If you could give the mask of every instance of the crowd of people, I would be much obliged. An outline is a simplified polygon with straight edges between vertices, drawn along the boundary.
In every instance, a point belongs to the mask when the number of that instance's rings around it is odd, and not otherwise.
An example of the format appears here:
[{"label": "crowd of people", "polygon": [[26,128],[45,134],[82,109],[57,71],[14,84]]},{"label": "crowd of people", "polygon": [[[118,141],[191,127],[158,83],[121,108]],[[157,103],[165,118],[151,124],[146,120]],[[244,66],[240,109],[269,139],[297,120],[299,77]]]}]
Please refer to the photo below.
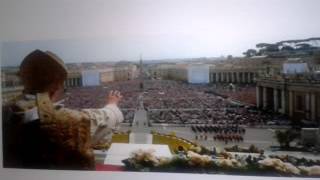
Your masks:
[{"label": "crowd of people", "polygon": [[149,120],[154,123],[164,123],[183,124],[196,124],[206,122],[208,121],[208,118],[204,112],[203,114],[203,110],[184,110],[173,109],[169,110],[150,110],[148,114],[149,116]]},{"label": "crowd of people", "polygon": [[[279,120],[287,120],[285,118],[273,113],[267,113],[261,112],[252,107],[243,105],[226,98],[222,97],[210,92],[217,91],[229,94],[231,93],[238,94],[230,90],[224,90],[220,87],[214,87],[210,85],[193,85],[176,81],[164,80],[144,80],[142,89],[141,87],[141,81],[137,80],[130,80],[132,81],[113,82],[103,86],[87,87],[78,87],[67,89],[64,105],[68,107],[73,108],[96,108],[103,107],[104,103],[105,95],[109,91],[113,89],[119,90],[122,94],[125,100],[121,101],[119,105],[123,112],[125,117],[124,122],[132,123],[134,115],[134,110],[141,106],[139,102],[139,97],[142,98],[143,106],[147,111],[148,116],[150,123],[185,124],[213,124],[217,125],[234,124],[250,126],[265,125],[268,121]],[[241,92],[246,91],[252,87],[243,86]]]},{"label": "crowd of people", "polygon": [[127,109],[135,109],[138,105],[138,100],[137,100],[139,93],[139,82],[134,80],[130,80],[132,81],[113,82],[106,85],[99,86],[85,87],[78,87],[70,88],[66,89],[66,93],[65,98],[64,105],[68,107],[77,108],[99,108],[104,106],[105,96],[108,92],[112,90],[116,90],[120,91],[122,95],[125,99],[125,101],[120,102],[119,107]]},{"label": "crowd of people", "polygon": [[133,120],[135,110],[138,106],[138,97],[140,92],[139,85],[140,81],[136,80],[130,80],[132,81],[111,82],[106,85],[101,86],[83,87],[75,87],[66,89],[63,105],[67,107],[75,109],[92,108],[102,108],[105,104],[105,99],[108,92],[112,90],[116,90],[120,91],[122,95],[125,100],[120,102],[119,105],[123,113],[124,117],[124,123],[131,123]]},{"label": "crowd of people", "polygon": [[216,86],[214,91],[229,98],[242,102],[249,104],[256,105],[256,89],[255,85],[239,85],[228,84],[224,85]]},{"label": "crowd of people", "polygon": [[223,103],[219,97],[215,96],[205,93],[207,91],[212,87],[204,85],[192,85],[184,83],[174,81],[164,80],[159,81],[158,79],[153,81],[147,81],[145,82],[144,102],[144,106],[148,109],[173,109],[188,108],[186,109],[195,108],[208,108],[215,107],[219,103]]},{"label": "crowd of people", "polygon": [[[145,81],[144,105],[148,111],[149,120],[153,123],[182,124],[213,124],[217,125],[234,124],[249,126],[265,125],[267,122],[275,120],[281,120],[286,121],[286,118],[274,113],[267,113],[259,111],[254,106],[247,106],[231,100],[228,98],[221,97],[212,92],[216,91],[216,88],[221,91],[221,87],[214,87],[207,85],[194,85],[173,81],[154,81]],[[245,91],[248,89],[252,89],[252,87],[243,86],[241,91]]]}]

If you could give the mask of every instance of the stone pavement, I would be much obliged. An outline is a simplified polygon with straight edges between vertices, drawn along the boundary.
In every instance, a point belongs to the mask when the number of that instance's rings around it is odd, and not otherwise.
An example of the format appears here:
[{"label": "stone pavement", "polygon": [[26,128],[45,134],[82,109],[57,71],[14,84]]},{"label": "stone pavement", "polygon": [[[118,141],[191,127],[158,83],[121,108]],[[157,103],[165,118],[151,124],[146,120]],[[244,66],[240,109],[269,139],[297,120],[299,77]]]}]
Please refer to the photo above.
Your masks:
[{"label": "stone pavement", "polygon": [[138,99],[139,101],[139,109],[135,111],[134,119],[132,124],[131,131],[129,138],[129,143],[136,144],[152,144],[152,136],[150,133],[150,129],[148,125],[148,122],[147,113],[144,109],[143,103],[143,99],[142,94],[141,94]]},{"label": "stone pavement", "polygon": [[143,109],[139,109],[135,111],[134,119],[132,125],[132,132],[139,133],[149,133],[150,131],[148,127],[147,112]]}]

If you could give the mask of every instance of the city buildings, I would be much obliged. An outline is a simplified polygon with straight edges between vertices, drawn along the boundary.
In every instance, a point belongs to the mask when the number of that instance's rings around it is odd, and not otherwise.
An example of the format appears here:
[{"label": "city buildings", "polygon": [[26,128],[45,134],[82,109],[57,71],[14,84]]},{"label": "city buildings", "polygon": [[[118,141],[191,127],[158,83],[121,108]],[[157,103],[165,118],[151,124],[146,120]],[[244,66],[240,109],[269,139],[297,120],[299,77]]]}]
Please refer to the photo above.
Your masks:
[{"label": "city buildings", "polygon": [[[109,82],[118,81],[125,81],[129,80],[134,79],[138,76],[138,72],[136,64],[131,63],[124,63],[112,65],[104,63],[76,63],[72,64],[67,64],[68,73],[67,78],[65,82],[65,87],[67,88],[76,87],[80,87],[86,85],[90,85],[90,83],[86,82],[89,79],[84,77],[85,72],[92,71],[96,72],[97,76],[97,81],[96,85],[105,85]],[[1,77],[2,97],[4,104],[14,99],[19,96],[22,92],[23,88],[22,83],[18,75],[19,67],[2,67],[1,72]]]}]

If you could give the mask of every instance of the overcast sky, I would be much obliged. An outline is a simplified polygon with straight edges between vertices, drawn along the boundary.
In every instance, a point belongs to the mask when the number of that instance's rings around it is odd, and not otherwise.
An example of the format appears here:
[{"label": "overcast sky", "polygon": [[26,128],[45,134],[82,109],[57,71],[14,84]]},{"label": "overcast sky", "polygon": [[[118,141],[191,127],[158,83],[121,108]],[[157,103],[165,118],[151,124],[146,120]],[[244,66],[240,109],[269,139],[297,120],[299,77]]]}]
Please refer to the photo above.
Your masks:
[{"label": "overcast sky", "polygon": [[320,0],[81,0],[27,0],[23,1],[17,0],[0,0],[0,39],[2,43],[2,65],[17,65],[26,54],[34,49],[51,50],[63,58],[66,62],[77,61],[104,60],[139,60],[139,53],[143,54],[144,59],[180,58],[197,57],[214,57],[231,54],[235,56],[240,55],[247,49],[253,47],[260,42],[275,42],[290,39],[297,39],[313,37],[320,37]]}]

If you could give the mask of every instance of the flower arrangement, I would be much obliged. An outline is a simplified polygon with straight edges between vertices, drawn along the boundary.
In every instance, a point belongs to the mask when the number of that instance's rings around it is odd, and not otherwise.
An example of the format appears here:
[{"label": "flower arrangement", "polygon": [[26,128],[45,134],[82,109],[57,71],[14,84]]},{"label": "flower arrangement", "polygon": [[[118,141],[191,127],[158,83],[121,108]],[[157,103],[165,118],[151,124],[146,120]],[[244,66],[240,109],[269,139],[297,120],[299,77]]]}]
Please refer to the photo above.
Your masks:
[{"label": "flower arrangement", "polygon": [[218,167],[220,167],[224,169],[233,169],[245,167],[237,160],[235,159],[217,159],[219,160],[215,161]]},{"label": "flower arrangement", "polygon": [[320,166],[316,165],[314,166],[309,167],[303,166],[299,166],[299,168],[301,171],[301,173],[309,176],[320,176]]},{"label": "flower arrangement", "polygon": [[132,152],[131,156],[125,164],[129,165],[134,169],[139,169],[156,167],[164,165],[169,162],[169,158],[161,157],[156,157],[155,154],[154,156],[155,150],[151,149],[144,151],[140,149],[139,150]]},{"label": "flower arrangement", "polygon": [[211,165],[212,163],[213,162],[211,157],[207,155],[201,155],[192,151],[188,151],[187,154],[188,164],[191,166],[195,166],[206,167]]},{"label": "flower arrangement", "polygon": [[164,157],[158,157],[154,155],[155,150],[150,149],[145,151],[139,150],[132,153],[130,158],[123,160],[126,169],[136,171],[145,171],[168,172],[182,172],[205,173],[224,173],[247,174],[261,175],[290,176],[320,176],[320,166],[316,165],[308,166],[296,166],[289,162],[285,162],[278,158],[256,158],[249,156],[240,156],[236,155],[234,156],[223,151],[218,158],[213,158],[207,155],[202,155],[192,151],[189,151],[183,155],[177,154],[170,158]]},{"label": "flower arrangement", "polygon": [[299,169],[290,163],[286,163],[280,160],[280,159],[271,158],[267,158],[259,161],[258,162],[262,168],[270,168],[280,172],[287,173],[291,174],[300,175],[300,169]]}]

